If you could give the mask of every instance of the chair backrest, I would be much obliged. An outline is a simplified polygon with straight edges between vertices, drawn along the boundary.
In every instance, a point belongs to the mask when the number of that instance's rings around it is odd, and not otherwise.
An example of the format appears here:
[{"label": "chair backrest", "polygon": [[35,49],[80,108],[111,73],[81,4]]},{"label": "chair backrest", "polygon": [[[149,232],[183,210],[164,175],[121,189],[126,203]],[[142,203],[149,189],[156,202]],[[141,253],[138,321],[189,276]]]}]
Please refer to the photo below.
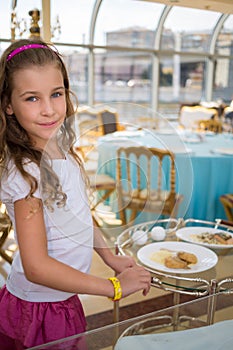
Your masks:
[{"label": "chair backrest", "polygon": [[78,121],[81,122],[90,120],[94,120],[98,119],[98,111],[96,109],[86,105],[85,105],[78,107]]},{"label": "chair backrest", "polygon": [[78,109],[78,126],[77,124],[78,129],[78,133],[79,135],[78,140],[80,145],[92,142],[92,141],[95,142],[97,138],[101,135],[99,123],[98,112],[97,110],[91,107],[87,106],[83,106]]},{"label": "chair backrest", "polygon": [[197,124],[199,120],[208,120],[212,118],[212,119],[217,117],[217,110],[213,108],[208,108],[201,106],[184,106],[180,109],[179,118],[179,123],[185,128],[190,128],[197,127]]},{"label": "chair backrest", "polygon": [[104,109],[100,110],[99,110],[98,114],[99,124],[103,135],[107,134],[112,133],[119,130],[119,116],[116,110],[109,107],[105,107]]},{"label": "chair backrest", "polygon": [[[155,201],[165,201],[170,204],[170,207],[173,208],[175,204],[176,198],[175,181],[176,183],[175,156],[171,151],[155,148],[149,148],[143,146],[139,147],[122,147],[117,150],[117,182],[120,193],[130,201],[132,197],[138,199],[138,200],[147,198],[148,203]],[[166,198],[163,196],[166,191]]]},{"label": "chair backrest", "polygon": [[224,108],[223,112],[223,116],[225,120],[230,119],[228,120],[233,120],[233,106],[231,107],[232,106],[228,106]]}]

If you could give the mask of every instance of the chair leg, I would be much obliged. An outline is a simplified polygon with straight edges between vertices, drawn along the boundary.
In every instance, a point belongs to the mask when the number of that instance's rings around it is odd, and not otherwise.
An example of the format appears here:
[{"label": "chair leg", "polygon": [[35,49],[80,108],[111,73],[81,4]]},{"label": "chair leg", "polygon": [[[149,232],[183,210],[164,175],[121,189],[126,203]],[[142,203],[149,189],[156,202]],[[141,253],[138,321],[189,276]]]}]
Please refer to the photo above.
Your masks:
[{"label": "chair leg", "polygon": [[95,204],[94,206],[93,204],[92,210],[94,210],[98,205],[106,200],[111,194],[114,190],[115,188],[113,189],[105,190],[105,192]]},{"label": "chair leg", "polygon": [[13,258],[8,255],[4,250],[0,249],[0,256],[10,264],[12,264]]},{"label": "chair leg", "polygon": [[232,207],[231,209],[230,207],[225,205],[224,209],[225,207],[225,212],[227,217],[229,221],[233,221]]},{"label": "chair leg", "polygon": [[121,209],[123,210],[119,210],[119,217],[122,222],[123,225],[126,225],[126,214],[125,209]]},{"label": "chair leg", "polygon": [[11,226],[9,226],[5,227],[2,231],[2,235],[0,239],[0,256],[9,263],[12,264],[13,258],[7,254],[3,248],[2,247],[6,240],[10,231]]},{"label": "chair leg", "polygon": [[95,213],[96,212],[92,210],[92,219],[95,227],[96,226],[100,228],[103,226],[103,221],[98,217],[97,216]]},{"label": "chair leg", "polygon": [[136,218],[137,214],[137,210],[136,209],[132,209],[131,212],[130,218],[129,221],[130,225],[132,223],[133,224]]}]

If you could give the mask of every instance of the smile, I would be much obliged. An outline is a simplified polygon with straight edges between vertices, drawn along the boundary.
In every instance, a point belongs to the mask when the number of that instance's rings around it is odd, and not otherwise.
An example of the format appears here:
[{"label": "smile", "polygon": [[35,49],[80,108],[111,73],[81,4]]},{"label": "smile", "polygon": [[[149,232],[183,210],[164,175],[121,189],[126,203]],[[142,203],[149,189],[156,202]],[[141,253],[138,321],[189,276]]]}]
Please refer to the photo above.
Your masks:
[{"label": "smile", "polygon": [[48,127],[52,127],[58,123],[55,121],[51,122],[43,123],[39,123],[40,126],[50,128]]}]

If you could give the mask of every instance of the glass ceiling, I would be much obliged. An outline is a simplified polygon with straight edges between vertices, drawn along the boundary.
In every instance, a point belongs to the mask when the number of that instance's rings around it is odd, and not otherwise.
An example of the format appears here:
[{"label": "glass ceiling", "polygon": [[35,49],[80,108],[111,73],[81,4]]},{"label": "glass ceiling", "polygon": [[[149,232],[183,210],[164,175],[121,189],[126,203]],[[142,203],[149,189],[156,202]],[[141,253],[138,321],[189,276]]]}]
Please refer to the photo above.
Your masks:
[{"label": "glass ceiling", "polygon": [[[166,6],[163,4],[143,1],[125,0],[105,0],[101,1],[89,0],[69,0],[65,2],[62,0],[51,0],[51,25],[54,26],[58,15],[61,26],[61,33],[59,37],[59,42],[66,43],[85,44],[89,44],[89,34],[93,10],[95,5],[99,5],[99,9],[96,22],[94,41],[94,45],[106,45],[106,33],[135,27],[138,27],[153,31],[157,28],[161,16]],[[179,7],[174,6],[168,14],[164,24],[164,30],[170,30],[174,32],[209,32],[213,30],[221,14],[216,12]],[[35,8],[42,9],[42,0],[17,0],[16,5],[17,18],[21,24],[21,32],[24,28],[23,18],[25,20],[25,24],[29,25],[30,19],[27,12]],[[11,1],[2,1],[0,15],[0,34],[1,38],[10,38],[11,5]],[[232,18],[232,14],[224,26],[230,30],[233,30]]]},{"label": "glass ceiling", "polygon": [[[143,102],[137,100],[137,95],[132,94],[132,90],[128,91],[136,82],[143,82],[143,91],[138,96],[144,96],[143,103],[152,105],[153,110],[163,101],[175,103],[180,103],[187,99],[191,101],[195,98],[209,100],[223,96],[229,101],[232,95],[233,67],[233,14],[227,15],[218,12],[173,6],[146,1],[124,0],[51,0],[50,3],[51,39],[65,54],[69,65],[71,80],[79,86],[78,91],[84,102],[91,104],[98,102],[105,102],[102,92],[105,88],[112,91],[112,98],[117,100],[121,96],[135,97],[135,102]],[[2,1],[0,5],[0,37],[1,51],[11,41],[12,4],[16,4],[14,22],[16,38],[28,37],[31,20],[28,11],[37,8],[42,12],[39,24],[41,28],[43,17],[42,6],[50,0],[17,0],[19,1]],[[81,79],[82,89],[80,85],[77,79]]]}]

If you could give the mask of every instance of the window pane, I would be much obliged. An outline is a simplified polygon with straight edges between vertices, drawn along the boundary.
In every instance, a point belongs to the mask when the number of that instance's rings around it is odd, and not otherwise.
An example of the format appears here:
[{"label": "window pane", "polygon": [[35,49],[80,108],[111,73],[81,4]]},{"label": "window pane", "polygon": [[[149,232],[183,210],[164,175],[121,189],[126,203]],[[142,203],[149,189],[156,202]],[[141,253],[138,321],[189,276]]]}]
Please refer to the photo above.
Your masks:
[{"label": "window pane", "polygon": [[184,51],[208,51],[209,39],[211,38],[213,29],[220,15],[219,13],[186,8],[177,7],[173,7],[167,17],[165,21],[164,26],[162,37],[161,46],[164,49],[174,49]]},{"label": "window pane", "polygon": [[216,43],[216,53],[224,55],[233,55],[233,15],[231,15],[225,22],[218,37],[218,39]]},{"label": "window pane", "polygon": [[101,6],[97,17],[95,37],[95,45],[111,45],[135,47],[144,47],[153,48],[155,29],[158,23],[162,11],[164,7],[164,5],[143,1],[120,0],[104,0]]},{"label": "window pane", "polygon": [[56,26],[56,19],[59,14],[59,20],[61,27],[61,34],[56,37],[56,41],[65,43],[88,44],[89,42],[89,29],[93,7],[96,0],[70,0],[66,2],[62,0],[51,0],[51,23],[52,27]]},{"label": "window pane", "polygon": [[10,28],[11,18],[11,11],[12,11],[11,7],[11,3],[8,1],[3,1],[1,2],[0,21],[1,24],[0,29],[0,36],[3,38],[10,38],[11,36]]},{"label": "window pane", "polygon": [[95,56],[95,99],[96,103],[115,101],[124,101],[142,103],[148,103],[150,100],[151,80],[151,56],[147,54],[109,51],[97,52]]},{"label": "window pane", "polygon": [[173,56],[163,56],[161,60],[160,71],[160,78],[159,99],[161,104],[173,102],[173,103],[177,102],[181,103],[186,102],[191,103],[199,101],[201,99],[204,88],[204,83],[205,61],[203,58],[188,56],[183,57],[179,55]]},{"label": "window pane", "polygon": [[229,60],[229,59],[218,58],[215,67],[214,82],[213,97],[214,101],[220,99],[227,103],[233,100],[233,59]]},{"label": "window pane", "polygon": [[[24,38],[28,38],[30,34],[31,20],[32,19],[29,14],[30,10],[37,9],[41,11],[41,0],[26,0],[18,2],[15,8],[15,15],[13,18],[11,17],[12,13],[12,6],[11,8],[12,1],[1,1],[0,22],[0,37],[10,39],[11,37],[11,20],[13,19],[15,26],[15,38],[18,39],[22,37]],[[39,21],[39,27],[41,24]]]},{"label": "window pane", "polygon": [[88,69],[88,51],[83,49],[65,46],[66,47],[57,45],[58,51],[62,54],[68,73],[70,81],[70,88],[76,95],[78,99],[78,103],[87,104],[87,83],[88,77],[87,79]]}]

